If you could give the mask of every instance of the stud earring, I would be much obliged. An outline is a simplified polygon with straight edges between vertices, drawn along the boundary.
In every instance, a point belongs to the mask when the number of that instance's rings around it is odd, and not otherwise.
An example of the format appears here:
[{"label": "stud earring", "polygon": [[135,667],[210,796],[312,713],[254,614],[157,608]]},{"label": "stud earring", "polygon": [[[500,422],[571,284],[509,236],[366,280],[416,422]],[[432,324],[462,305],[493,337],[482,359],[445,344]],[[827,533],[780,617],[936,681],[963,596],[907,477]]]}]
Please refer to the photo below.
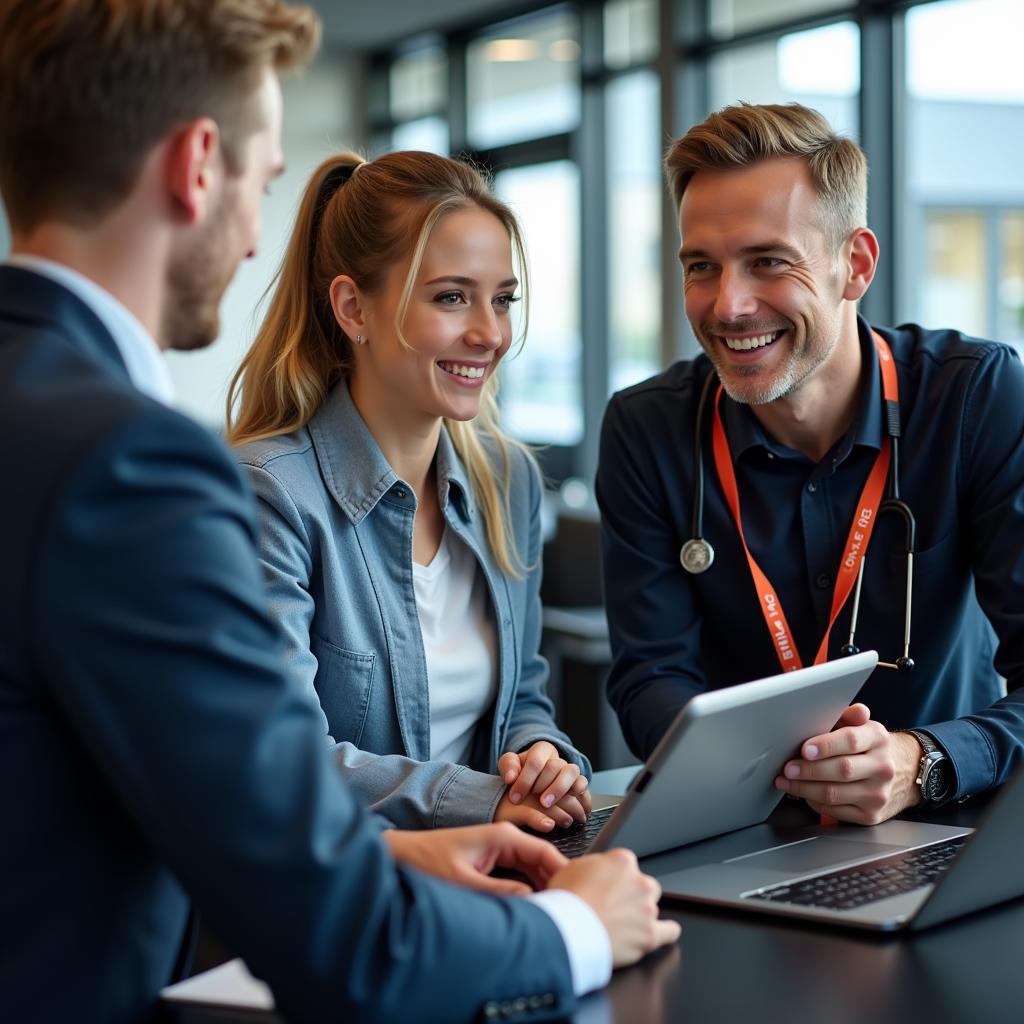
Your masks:
[{"label": "stud earring", "polygon": [[363,337],[361,334],[357,334],[355,338],[355,342],[360,345],[363,344]]}]

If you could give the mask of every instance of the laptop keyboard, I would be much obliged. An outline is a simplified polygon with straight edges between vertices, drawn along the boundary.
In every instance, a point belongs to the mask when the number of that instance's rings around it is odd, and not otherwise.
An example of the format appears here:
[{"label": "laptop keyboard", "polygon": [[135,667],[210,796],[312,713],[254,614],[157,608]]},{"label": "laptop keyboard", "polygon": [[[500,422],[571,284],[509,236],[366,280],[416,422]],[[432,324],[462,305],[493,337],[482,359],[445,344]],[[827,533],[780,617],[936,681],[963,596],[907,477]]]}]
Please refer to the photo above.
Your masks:
[{"label": "laptop keyboard", "polygon": [[612,806],[593,811],[585,823],[574,823],[566,828],[546,833],[533,833],[549,840],[561,853],[570,858],[577,857],[585,853],[616,808]]},{"label": "laptop keyboard", "polygon": [[945,842],[875,860],[870,863],[831,872],[792,883],[772,886],[742,895],[744,899],[756,899],[801,906],[840,910],[852,910],[872,902],[909,892],[936,881],[950,864],[969,836],[961,836]]}]

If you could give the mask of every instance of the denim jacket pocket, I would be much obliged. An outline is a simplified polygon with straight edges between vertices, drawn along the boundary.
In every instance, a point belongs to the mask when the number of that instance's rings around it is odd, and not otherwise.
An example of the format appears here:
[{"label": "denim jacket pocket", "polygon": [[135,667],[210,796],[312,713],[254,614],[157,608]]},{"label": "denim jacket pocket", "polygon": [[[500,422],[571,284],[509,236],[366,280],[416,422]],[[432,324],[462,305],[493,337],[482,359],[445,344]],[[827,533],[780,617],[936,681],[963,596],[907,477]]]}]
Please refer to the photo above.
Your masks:
[{"label": "denim jacket pocket", "polygon": [[343,649],[315,634],[310,635],[310,648],[319,663],[314,684],[322,708],[326,716],[331,734],[336,742],[346,741],[358,746],[361,742],[370,703],[376,657],[375,653],[360,653]]}]

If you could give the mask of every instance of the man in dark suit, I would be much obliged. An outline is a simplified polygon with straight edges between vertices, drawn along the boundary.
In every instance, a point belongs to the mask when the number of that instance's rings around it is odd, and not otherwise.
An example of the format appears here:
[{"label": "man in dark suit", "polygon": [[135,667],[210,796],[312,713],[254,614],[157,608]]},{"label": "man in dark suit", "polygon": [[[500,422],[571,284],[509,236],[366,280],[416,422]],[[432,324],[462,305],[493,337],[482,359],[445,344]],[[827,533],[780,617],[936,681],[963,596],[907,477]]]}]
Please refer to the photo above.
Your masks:
[{"label": "man in dark suit", "polygon": [[[265,614],[248,499],[230,456],[207,432],[167,406],[168,384],[158,348],[195,348],[214,339],[220,298],[239,261],[258,245],[260,194],[281,166],[279,71],[302,63],[315,46],[318,25],[310,11],[273,0],[0,0],[0,187],[12,227],[15,254],[0,270],[0,423],[3,473],[0,650],[0,1005],[11,1020],[134,1022],[151,1014],[158,989],[181,967],[190,898],[273,991],[288,1019],[447,1021],[563,1015],[578,994],[678,933],[675,924],[657,921],[658,888],[622,850],[566,865],[547,845],[500,825],[428,834],[382,833],[353,802],[330,761],[314,712],[284,679],[274,628]],[[545,892],[517,899],[493,894],[515,887],[486,877],[496,862],[527,871]],[[481,895],[454,886],[452,880],[492,891]]]}]

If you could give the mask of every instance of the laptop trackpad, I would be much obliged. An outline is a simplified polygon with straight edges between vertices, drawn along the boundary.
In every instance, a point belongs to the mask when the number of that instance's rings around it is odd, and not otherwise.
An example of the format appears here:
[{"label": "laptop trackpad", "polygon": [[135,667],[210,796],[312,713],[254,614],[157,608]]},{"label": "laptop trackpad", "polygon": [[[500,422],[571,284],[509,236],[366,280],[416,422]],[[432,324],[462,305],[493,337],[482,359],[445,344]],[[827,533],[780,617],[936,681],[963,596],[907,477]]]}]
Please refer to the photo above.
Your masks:
[{"label": "laptop trackpad", "polygon": [[884,855],[901,851],[904,847],[872,842],[849,841],[830,837],[815,837],[810,839],[737,857],[724,862],[740,864],[744,866],[789,873],[803,873],[862,858]]}]

